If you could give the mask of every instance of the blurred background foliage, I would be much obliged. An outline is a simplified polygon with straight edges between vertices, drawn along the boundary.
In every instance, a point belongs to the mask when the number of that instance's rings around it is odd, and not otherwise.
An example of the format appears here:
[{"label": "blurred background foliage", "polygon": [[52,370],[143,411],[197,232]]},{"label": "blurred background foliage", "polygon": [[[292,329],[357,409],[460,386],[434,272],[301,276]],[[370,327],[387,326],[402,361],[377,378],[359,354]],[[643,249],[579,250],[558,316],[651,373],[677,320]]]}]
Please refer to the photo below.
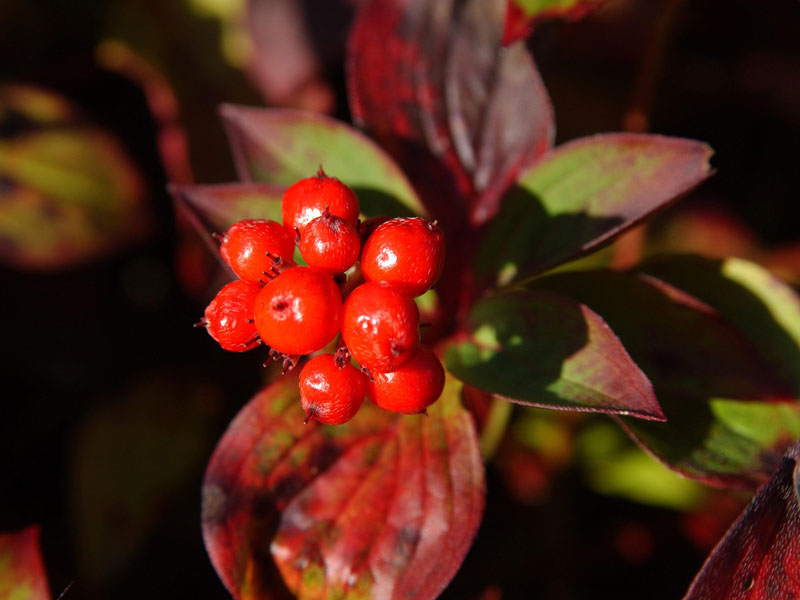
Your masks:
[{"label": "blurred background foliage", "polygon": [[[0,9],[0,308],[5,316],[1,361],[5,390],[0,408],[0,531],[13,531],[38,522],[51,588],[56,595],[75,579],[68,598],[226,598],[205,553],[199,531],[200,480],[210,452],[231,418],[264,380],[263,356],[224,354],[192,325],[213,293],[217,267],[193,232],[173,212],[166,183],[224,182],[235,175],[216,110],[221,102],[306,108],[348,119],[342,61],[346,32],[358,0],[85,0],[5,0]],[[559,142],[601,131],[649,131],[704,140],[714,147],[717,174],[689,197],[578,265],[626,267],[658,251],[690,251],[714,257],[736,255],[760,262],[800,286],[800,214],[795,174],[800,133],[800,4],[792,0],[755,1],[611,0],[582,21],[543,23],[529,41],[555,106]],[[615,423],[606,418],[499,405],[477,394],[467,399],[482,426],[483,451],[489,460],[487,513],[476,542],[445,598],[530,598],[581,598],[605,589],[616,598],[677,598],[705,557],[746,501],[746,496],[712,490],[674,475],[636,447]]]}]

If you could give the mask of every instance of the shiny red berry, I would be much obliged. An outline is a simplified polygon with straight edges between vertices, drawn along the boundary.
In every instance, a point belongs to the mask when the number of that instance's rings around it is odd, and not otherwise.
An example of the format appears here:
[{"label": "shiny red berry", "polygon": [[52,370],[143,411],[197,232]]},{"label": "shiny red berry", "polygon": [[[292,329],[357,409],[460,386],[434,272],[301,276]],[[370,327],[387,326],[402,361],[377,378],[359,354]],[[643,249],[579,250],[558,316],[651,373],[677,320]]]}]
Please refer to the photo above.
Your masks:
[{"label": "shiny red berry", "polygon": [[258,346],[260,342],[254,323],[254,309],[256,298],[261,290],[261,286],[250,282],[240,281],[234,281],[225,285],[207,307],[203,318],[198,325],[203,325],[214,340],[218,342],[223,349],[235,352],[242,352]]},{"label": "shiny red berry", "polygon": [[345,302],[342,321],[342,337],[351,354],[359,364],[373,371],[383,372],[397,369],[411,358],[419,342],[419,312],[414,300],[386,284],[374,282],[367,282],[354,289]]},{"label": "shiny red berry", "polygon": [[255,305],[255,326],[262,340],[275,351],[289,355],[301,355],[317,351],[331,341],[339,331],[341,321],[342,303],[340,291],[329,275],[307,267],[293,267],[280,274],[265,285],[258,295]]},{"label": "shiny red berry", "polygon": [[386,410],[408,414],[416,414],[422,412],[439,398],[444,388],[445,376],[444,370],[439,360],[433,352],[425,346],[420,346],[414,356],[400,368],[392,372],[384,373],[372,373],[373,381],[367,381],[367,393],[376,405]]},{"label": "shiny red berry", "polygon": [[291,264],[294,251],[294,236],[284,227],[275,221],[250,219],[241,221],[231,226],[222,238],[220,250],[222,257],[240,279],[253,282],[266,281],[278,257],[282,262]]},{"label": "shiny red berry", "polygon": [[363,403],[366,392],[366,378],[360,371],[349,364],[345,364],[341,369],[337,366],[334,357],[328,354],[324,354],[312,358],[302,369],[299,380],[299,388],[302,406],[308,417],[324,424],[337,425],[342,424],[353,418]]},{"label": "shiny red berry", "polygon": [[295,228],[302,233],[305,226],[313,220],[323,215],[326,209],[333,215],[341,218],[353,225],[357,225],[359,210],[359,205],[356,195],[350,188],[334,177],[328,177],[321,171],[317,175],[303,179],[294,184],[285,191],[282,200],[282,214],[283,224],[293,232]]},{"label": "shiny red berry", "polygon": [[413,297],[419,296],[435,284],[442,272],[445,254],[444,235],[436,223],[416,217],[391,219],[377,227],[364,244],[361,262],[361,269],[366,280],[388,282],[406,294]]},{"label": "shiny red berry", "polygon": [[354,225],[327,212],[321,216],[313,220],[303,229],[298,246],[301,255],[308,265],[332,274],[343,273],[353,266],[359,256],[361,248],[361,239]]}]

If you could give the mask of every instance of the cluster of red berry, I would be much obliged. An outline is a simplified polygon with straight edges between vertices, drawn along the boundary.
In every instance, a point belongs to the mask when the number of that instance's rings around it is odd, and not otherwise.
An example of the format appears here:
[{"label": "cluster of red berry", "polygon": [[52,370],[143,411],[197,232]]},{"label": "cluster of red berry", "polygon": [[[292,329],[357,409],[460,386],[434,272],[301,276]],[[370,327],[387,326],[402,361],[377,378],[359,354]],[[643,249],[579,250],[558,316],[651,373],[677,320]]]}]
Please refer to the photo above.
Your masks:
[{"label": "cluster of red berry", "polygon": [[[353,191],[337,179],[320,172],[289,187],[282,198],[282,224],[268,220],[242,220],[220,236],[222,257],[240,279],[224,286],[207,308],[201,324],[226,351],[245,351],[266,343],[274,360],[283,359],[285,371],[293,367],[300,356],[324,349],[341,331],[341,339],[335,354],[321,354],[310,359],[300,373],[299,387],[303,408],[309,418],[328,424],[342,424],[356,415],[366,396],[383,409],[410,414],[420,413],[439,398],[444,385],[444,369],[434,352],[419,343],[419,311],[414,299],[429,289],[440,277],[444,260],[444,235],[436,223],[420,218],[375,218],[360,223],[358,199]],[[308,267],[298,266],[293,262],[295,243]],[[352,365],[351,356],[362,369]]]}]

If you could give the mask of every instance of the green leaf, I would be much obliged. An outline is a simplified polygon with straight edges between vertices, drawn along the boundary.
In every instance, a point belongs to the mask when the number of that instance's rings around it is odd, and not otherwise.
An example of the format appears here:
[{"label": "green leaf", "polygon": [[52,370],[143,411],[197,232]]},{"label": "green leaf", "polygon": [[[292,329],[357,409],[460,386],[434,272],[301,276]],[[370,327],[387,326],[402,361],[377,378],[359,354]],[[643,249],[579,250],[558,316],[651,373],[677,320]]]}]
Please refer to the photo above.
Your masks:
[{"label": "green leaf", "polygon": [[514,291],[488,297],[475,305],[468,319],[469,339],[453,343],[446,352],[447,368],[466,383],[521,404],[555,409],[625,414],[645,419],[664,419],[649,381],[630,358],[621,343],[600,316],[587,307],[562,296],[546,292]]},{"label": "green leaf", "polygon": [[0,533],[0,599],[7,600],[50,600],[51,597],[39,544],[39,526],[30,526],[18,532],[10,533]]},{"label": "green leaf", "polygon": [[642,270],[674,284],[713,306],[728,320],[747,336],[763,357],[780,375],[787,384],[793,397],[800,397],[800,296],[788,285],[757,264],[738,258],[719,260],[687,255],[654,257],[642,266]]},{"label": "green leaf", "polygon": [[657,426],[621,419],[624,428],[637,442],[672,469],[686,476],[715,486],[750,489],[756,489],[776,467],[782,453],[793,440],[800,436],[800,407],[796,404],[725,400],[658,394],[668,421]]},{"label": "green leaf", "polygon": [[107,253],[142,236],[149,228],[148,216],[144,206],[145,186],[135,166],[119,143],[105,131],[78,123],[71,108],[60,97],[38,90],[14,87],[0,89],[0,119],[28,119],[30,127],[12,137],[0,139],[0,260],[17,267],[28,269],[52,269],[72,265]]},{"label": "green leaf", "polygon": [[480,277],[493,279],[500,285],[531,276],[598,249],[655,211],[704,180],[711,173],[708,161],[712,151],[708,146],[697,141],[651,135],[621,134],[605,134],[577,140],[557,148],[547,155],[522,177],[506,198],[500,212],[489,228],[478,251],[476,267]]},{"label": "green leaf", "polygon": [[640,503],[685,511],[695,509],[707,496],[708,488],[695,481],[680,476],[637,446],[613,422],[598,422],[589,425],[580,432],[576,442],[578,456],[584,476],[592,489],[599,493],[621,497]]},{"label": "green leaf", "polygon": [[786,445],[800,434],[800,405],[777,402],[792,399],[789,386],[742,331],[707,304],[651,276],[599,270],[555,274],[538,279],[531,285],[565,294],[587,304],[603,315],[652,382],[667,419],[665,423],[646,423],[630,419],[619,419],[627,431],[651,453],[678,472],[710,484],[746,488],[757,486],[774,468]]},{"label": "green leaf", "polygon": [[425,213],[422,204],[405,176],[390,157],[373,142],[356,130],[338,121],[316,114],[290,110],[271,110],[229,105],[222,105],[221,112],[240,178],[245,181],[261,182],[281,186],[288,186],[303,178],[312,176],[321,165],[328,175],[337,177],[352,188],[358,196],[362,212],[368,217],[383,215],[406,216]]},{"label": "green leaf", "polygon": [[367,403],[353,420],[341,426],[304,425],[295,374],[284,377],[260,393],[236,417],[218,445],[207,471],[203,489],[203,533],[209,555],[225,585],[236,599],[270,598],[281,593],[281,578],[292,593],[302,598],[436,598],[452,578],[471,544],[482,515],[484,499],[484,472],[472,417],[460,404],[461,383],[449,377],[441,399],[428,409],[428,416],[396,416]]}]

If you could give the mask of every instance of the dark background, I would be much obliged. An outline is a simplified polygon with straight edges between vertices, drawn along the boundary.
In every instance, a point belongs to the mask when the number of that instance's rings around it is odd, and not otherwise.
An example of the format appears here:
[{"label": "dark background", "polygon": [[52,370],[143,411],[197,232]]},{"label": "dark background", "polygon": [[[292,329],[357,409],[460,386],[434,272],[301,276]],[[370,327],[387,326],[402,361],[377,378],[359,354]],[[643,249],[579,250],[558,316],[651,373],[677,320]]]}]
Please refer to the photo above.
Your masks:
[{"label": "dark background", "polygon": [[[0,266],[0,310],[3,326],[0,368],[4,385],[0,405],[0,532],[41,523],[43,552],[54,596],[75,580],[65,598],[227,598],[207,558],[199,532],[200,490],[203,468],[226,424],[262,382],[261,356],[226,354],[193,326],[213,290],[193,293],[175,264],[185,237],[179,236],[156,143],[157,128],[139,85],[96,64],[97,43],[111,36],[142,43],[142,53],[158,65],[178,94],[196,180],[205,183],[234,179],[233,167],[215,111],[219,102],[265,103],[246,75],[218,57],[219,23],[191,12],[183,2],[125,1],[5,0],[0,7],[0,81],[38,84],[65,95],[96,123],[114,132],[147,178],[153,229],[146,239],[113,254],[58,272],[32,273]],[[715,149],[713,164],[718,172],[702,188],[658,217],[655,229],[684,211],[703,206],[729,211],[768,248],[798,240],[797,162],[800,128],[800,4],[794,0],[744,1],[611,0],[604,9],[578,23],[544,23],[529,42],[555,105],[559,142],[598,132],[637,129],[705,140]],[[677,513],[591,493],[572,466],[553,474],[546,495],[531,504],[512,492],[498,466],[488,465],[488,509],[474,546],[444,598],[677,598],[684,592],[707,552],[686,536]],[[307,26],[319,41],[321,71],[317,83],[331,93],[334,115],[348,120],[340,52],[349,10],[326,12],[305,1]],[[637,552],[625,552],[618,535],[631,527],[645,537]],[[280,101],[304,105],[309,97],[296,94]]]}]

